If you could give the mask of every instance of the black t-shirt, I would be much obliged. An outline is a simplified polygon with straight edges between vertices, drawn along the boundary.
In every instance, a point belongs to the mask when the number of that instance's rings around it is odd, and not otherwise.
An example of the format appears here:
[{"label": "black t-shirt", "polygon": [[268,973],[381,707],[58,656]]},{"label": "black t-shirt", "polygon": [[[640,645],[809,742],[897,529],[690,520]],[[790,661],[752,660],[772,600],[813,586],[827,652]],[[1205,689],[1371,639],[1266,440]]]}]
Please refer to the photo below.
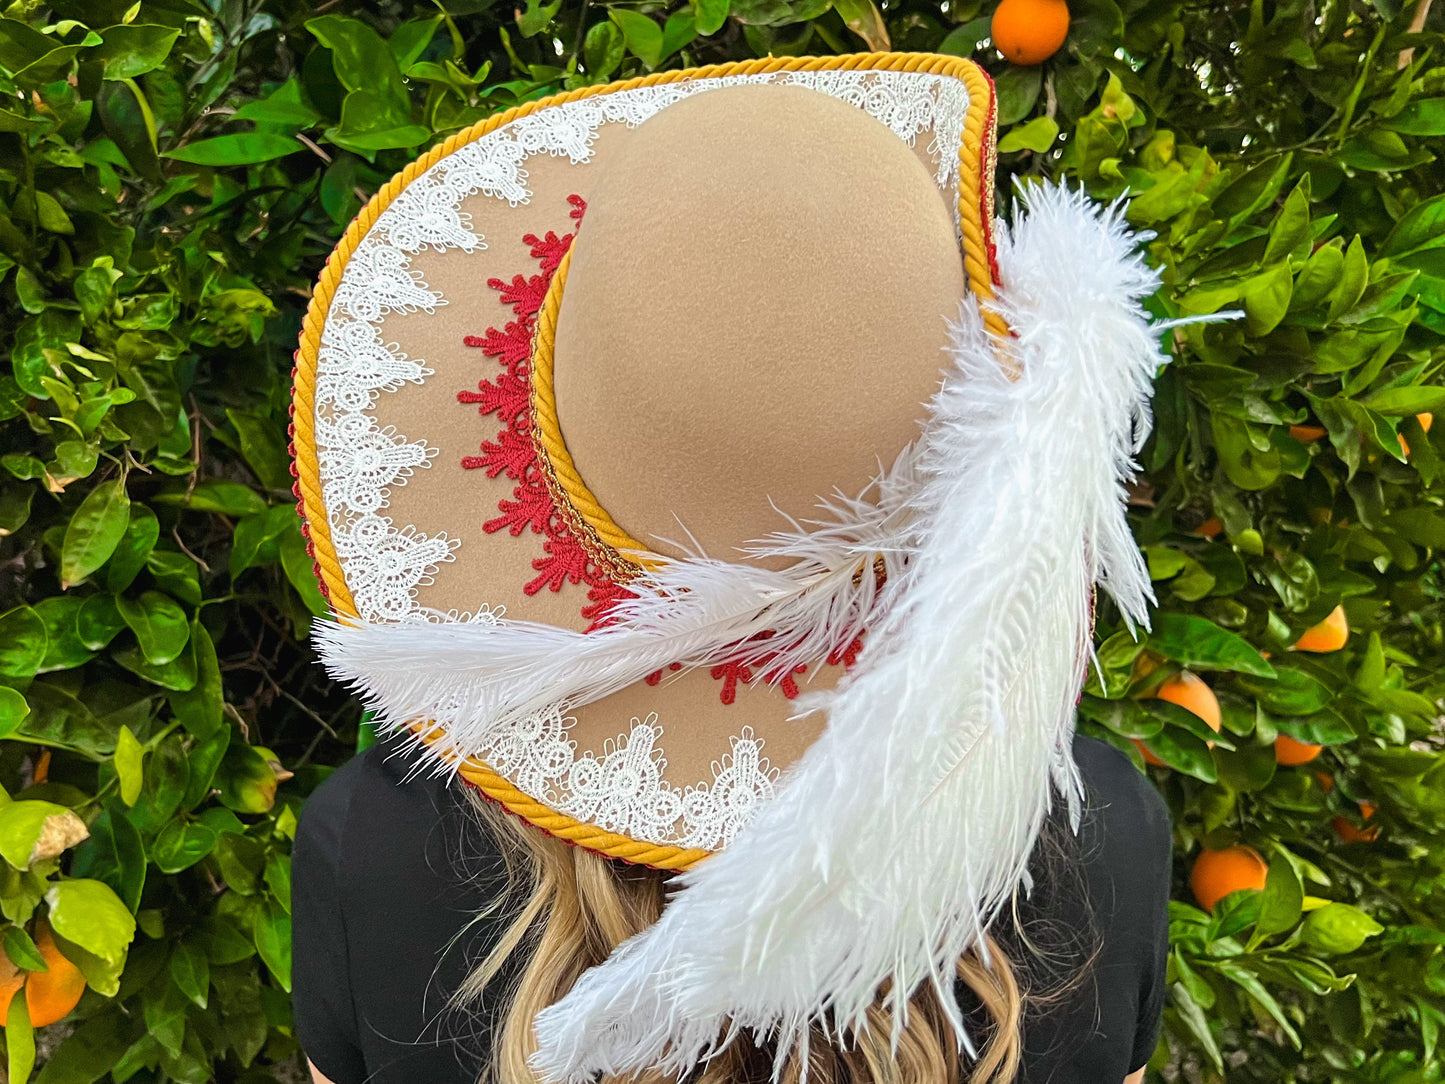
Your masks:
[{"label": "black t-shirt", "polygon": [[[335,772],[310,798],[300,820],[293,858],[293,998],[298,1039],[313,1063],[336,1084],[475,1084],[488,1060],[488,1004],[469,1012],[448,1008],[450,994],[495,942],[501,919],[476,917],[506,884],[506,871],[484,830],[446,782],[412,772],[410,758],[379,743]],[[1079,837],[1070,837],[1057,818],[1045,841],[1062,859],[1044,867],[1040,849],[1033,897],[1021,908],[1025,932],[1033,943],[1098,951],[1075,985],[1044,1010],[1025,1012],[1022,1084],[1115,1084],[1147,1061],[1157,1040],[1165,992],[1170,851],[1169,815],[1157,792],[1120,752],[1095,739],[1076,737],[1073,750],[1086,786],[1086,810]],[[1004,939],[1011,960],[1032,968],[1021,948]],[[1043,990],[1058,973],[1030,970]]]}]

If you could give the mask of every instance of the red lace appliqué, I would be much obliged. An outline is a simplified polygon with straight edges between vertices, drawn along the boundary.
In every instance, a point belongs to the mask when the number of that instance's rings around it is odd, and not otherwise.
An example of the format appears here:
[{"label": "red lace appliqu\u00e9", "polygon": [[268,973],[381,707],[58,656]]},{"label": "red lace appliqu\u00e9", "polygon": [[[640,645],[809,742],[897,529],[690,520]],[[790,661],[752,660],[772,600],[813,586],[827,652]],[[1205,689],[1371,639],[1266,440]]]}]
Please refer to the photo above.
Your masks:
[{"label": "red lace appliqu\u00e9", "polygon": [[[522,588],[529,597],[545,588],[556,592],[566,583],[587,585],[589,602],[581,612],[596,627],[617,599],[628,593],[593,562],[559,514],[541,472],[531,434],[531,357],[537,318],[553,276],[576,235],[574,231],[560,235],[549,230],[543,238],[529,233],[522,238],[539,267],[538,275],[515,275],[510,282],[495,277],[487,282],[516,316],[501,328],[489,327],[483,335],[466,335],[464,344],[496,359],[504,371],[497,378],[479,380],[476,391],[458,392],[457,401],[476,405],[481,416],[495,414],[503,425],[495,439],[482,442],[479,455],[462,457],[463,468],[484,470],[491,479],[504,475],[516,482],[510,499],[499,501],[499,515],[482,524],[487,534],[508,530],[515,538],[528,531],[544,536],[543,556],[531,562],[537,575]],[[587,205],[579,195],[568,196],[573,222],[580,222]]]},{"label": "red lace appliqu\u00e9", "polygon": [[[481,335],[466,335],[463,344],[497,360],[503,371],[493,379],[479,379],[476,391],[459,391],[457,401],[476,405],[481,416],[496,415],[501,425],[494,439],[481,442],[479,454],[462,457],[461,465],[468,470],[484,470],[490,479],[504,475],[515,482],[511,497],[498,502],[499,515],[483,523],[485,533],[507,531],[516,538],[527,532],[543,535],[543,556],[531,562],[536,575],[522,589],[531,597],[545,588],[557,593],[566,583],[587,585],[589,602],[580,610],[591,631],[606,623],[610,610],[620,600],[634,596],[593,561],[557,509],[541,470],[531,432],[531,359],[537,318],[553,276],[576,236],[576,225],[571,233],[523,236],[532,257],[538,261],[539,273],[531,276],[515,275],[509,283],[497,277],[487,282],[516,318]],[[712,668],[712,676],[721,682],[720,699],[725,705],[734,703],[739,682],[750,684],[756,679],[775,684],[789,700],[800,694],[796,678],[807,671],[801,664],[784,674],[768,667],[775,655],[767,655],[750,665],[724,663]],[[861,646],[861,637],[826,660],[831,664],[852,667]],[[570,218],[579,224],[587,207],[579,195],[570,195]],[[645,679],[649,685],[658,685],[665,672],[661,669]],[[681,663],[667,669],[681,670]]]}]

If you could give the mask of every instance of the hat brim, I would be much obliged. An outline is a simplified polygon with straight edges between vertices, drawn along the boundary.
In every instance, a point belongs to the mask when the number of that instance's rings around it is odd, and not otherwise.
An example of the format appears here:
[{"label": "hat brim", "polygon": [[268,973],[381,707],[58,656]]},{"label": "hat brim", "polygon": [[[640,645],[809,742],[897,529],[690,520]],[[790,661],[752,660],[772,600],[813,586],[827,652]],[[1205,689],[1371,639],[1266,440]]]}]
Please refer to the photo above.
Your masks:
[{"label": "hat brim", "polygon": [[[476,385],[478,350],[432,337],[429,314],[488,306],[465,330],[524,340],[531,332],[522,300],[483,286],[487,279],[547,283],[571,225],[567,198],[581,190],[576,166],[590,159],[593,139],[609,124],[630,128],[687,93],[741,81],[805,81],[845,101],[861,75],[962,90],[958,110],[931,135],[957,143],[934,154],[942,183],[953,191],[963,263],[970,286],[981,298],[993,295],[990,250],[994,99],[991,83],[978,66],[959,58],[918,54],[869,54],[828,58],[774,58],[665,73],[528,102],[446,139],[387,183],[352,222],[320,277],[304,325],[297,357],[293,406],[297,494],[321,584],[338,617],[404,621],[506,606],[511,616],[580,628],[579,580],[560,592],[520,589],[538,578],[539,543],[524,531],[477,531],[479,500],[490,510],[512,495],[513,481],[475,468],[465,478],[487,492],[420,505],[421,488],[401,485],[417,469],[463,471],[462,460],[498,430],[435,424],[424,436],[418,420],[449,399],[459,423],[469,415],[455,404],[457,390]],[[748,707],[727,715],[711,673],[697,672],[630,689],[590,707],[578,724],[561,718],[537,720],[536,733],[516,734],[487,756],[468,757],[459,774],[512,812],[553,835],[612,857],[664,868],[685,868],[715,850],[717,838],[697,847],[679,814],[671,828],[646,790],[631,812],[577,796],[565,780],[639,770],[664,789],[670,810],[721,782],[762,787],[811,742],[821,724],[791,720],[785,690],[765,683],[735,685],[729,698]],[[661,754],[656,714],[659,705],[717,732],[719,744]],[[518,588],[506,598],[475,596],[478,566],[500,570]],[[447,187],[448,166],[461,155],[472,175]],[[537,133],[557,119],[551,142]],[[775,766],[759,755],[765,743]]]}]

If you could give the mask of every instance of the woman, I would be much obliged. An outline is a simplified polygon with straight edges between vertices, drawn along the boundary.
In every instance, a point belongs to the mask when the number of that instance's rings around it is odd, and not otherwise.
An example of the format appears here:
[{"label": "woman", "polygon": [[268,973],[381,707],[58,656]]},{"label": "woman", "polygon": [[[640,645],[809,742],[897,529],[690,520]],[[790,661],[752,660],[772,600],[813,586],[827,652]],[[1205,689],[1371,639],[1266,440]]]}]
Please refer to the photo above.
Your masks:
[{"label": "woman", "polygon": [[[1088,662],[1096,583],[1130,623],[1147,622],[1148,577],[1124,519],[1121,496],[1160,354],[1139,303],[1158,285],[1117,220],[1062,189],[1034,192],[1008,235],[991,236],[991,84],[956,57],[873,55],[750,62],[583,90],[515,110],[443,144],[388,185],[352,227],[322,277],[302,339],[295,392],[298,490],[336,621],[317,626],[323,660],[376,707],[395,759],[369,752],[319,791],[297,842],[297,1008],[300,1033],[318,1073],[356,1080],[457,1072],[517,1084],[536,1080],[869,1081],[1125,1079],[1150,1056],[1162,1001],[1169,832],[1158,800],[1117,752],[1073,737],[1073,710]],[[455,993],[461,1016],[437,1016]]]},{"label": "woman", "polygon": [[[450,1004],[471,973],[500,945],[511,914],[494,911],[511,890],[513,908],[526,901],[564,915],[606,898],[609,919],[618,913],[617,896],[629,890],[655,901],[664,879],[652,871],[611,863],[478,806],[475,798],[434,778],[409,778],[403,753],[383,742],[339,769],[315,794],[303,813],[294,851],[294,998],[297,1032],[318,1084],[475,1084],[489,1065],[519,961],[462,1006]],[[1078,737],[1073,748],[1085,781],[1089,810],[1077,841],[1055,820],[1034,868],[1046,897],[1022,902],[1023,929],[998,933],[1022,986],[1020,1006],[1006,1002],[997,1010],[1001,1020],[1023,1015],[1020,1084],[1116,1081],[1138,1084],[1155,1045],[1165,994],[1169,837],[1168,815],[1158,794],[1121,753],[1094,739]],[[610,948],[606,934],[633,930],[625,912],[621,931],[577,929],[572,935],[578,967],[597,960]],[[523,860],[510,882],[503,848]],[[1033,959],[1029,945],[1047,950],[1046,960]],[[543,891],[528,896],[535,877]]]}]

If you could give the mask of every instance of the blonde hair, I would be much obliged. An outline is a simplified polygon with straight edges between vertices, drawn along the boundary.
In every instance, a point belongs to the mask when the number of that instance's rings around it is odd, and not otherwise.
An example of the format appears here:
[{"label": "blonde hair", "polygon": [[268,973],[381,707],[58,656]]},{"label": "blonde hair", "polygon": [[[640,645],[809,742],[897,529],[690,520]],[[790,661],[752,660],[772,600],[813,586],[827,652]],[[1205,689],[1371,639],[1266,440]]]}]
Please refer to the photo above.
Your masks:
[{"label": "blonde hair", "polygon": [[[629,866],[564,843],[503,812],[471,788],[465,788],[485,830],[494,837],[508,869],[508,887],[487,913],[510,909],[510,919],[490,953],[464,982],[455,1000],[474,1007],[484,993],[495,997],[505,973],[510,997],[494,1006],[490,1062],[480,1084],[545,1084],[526,1063],[535,1046],[532,1024],[537,1014],[566,995],[583,971],[605,960],[615,946],[657,921],[664,905],[665,874],[649,868]],[[870,1010],[868,1028],[843,1049],[817,1034],[809,1044],[807,1079],[814,1084],[1010,1084],[1021,1065],[1024,1004],[1058,999],[1074,982],[1041,993],[1025,990],[1003,945],[988,937],[989,967],[971,950],[958,961],[958,978],[971,990],[987,1018],[978,1058],[965,1074],[954,1036],[935,991],[928,987],[913,996],[896,1050],[891,1045],[892,1014],[879,1003]],[[740,1039],[689,1079],[689,1084],[753,1084],[771,1080],[773,1053]],[[804,1070],[796,1051],[789,1056],[781,1079],[784,1084],[799,1084]],[[626,1078],[626,1084],[672,1084],[671,1078],[653,1072]],[[599,1084],[624,1084],[623,1079],[608,1077]]]}]

